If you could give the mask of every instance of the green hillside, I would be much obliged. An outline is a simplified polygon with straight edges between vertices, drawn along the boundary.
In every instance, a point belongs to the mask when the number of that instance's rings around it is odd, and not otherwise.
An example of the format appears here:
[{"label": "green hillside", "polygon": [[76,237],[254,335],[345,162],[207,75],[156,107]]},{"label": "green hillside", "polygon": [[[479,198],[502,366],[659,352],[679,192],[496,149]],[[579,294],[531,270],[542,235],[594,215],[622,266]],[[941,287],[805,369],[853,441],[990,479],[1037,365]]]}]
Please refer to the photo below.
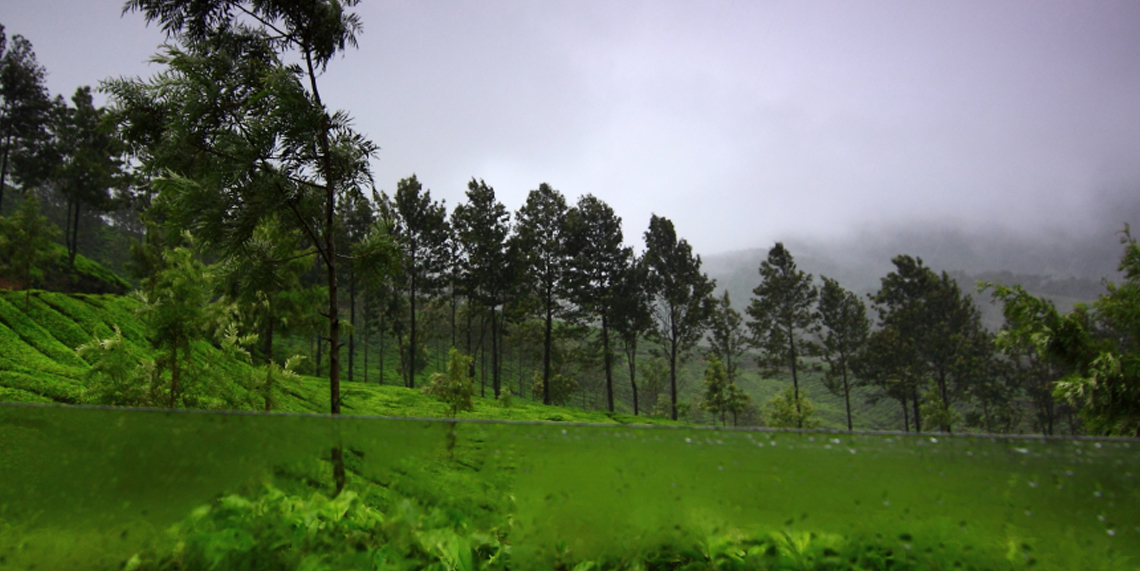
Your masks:
[{"label": "green hillside", "polygon": [[[76,354],[75,348],[96,338],[109,338],[116,326],[120,329],[131,354],[146,355],[145,325],[135,311],[139,303],[134,298],[105,294],[67,294],[34,290],[26,299],[24,292],[2,290],[0,294],[0,402],[83,404],[90,401],[87,373],[90,364]],[[445,417],[445,406],[421,391],[374,383],[348,382],[342,384],[343,410],[346,414],[409,417]],[[495,400],[477,398],[475,411],[463,413],[459,417],[476,418],[613,423],[660,423],[659,419],[560,407],[547,407],[518,398],[507,407]],[[304,375],[300,381],[281,385],[275,412],[324,413],[328,410],[328,382],[324,379]],[[226,355],[220,348],[208,343],[198,343],[195,347],[195,362],[215,384],[250,373],[250,366]],[[228,383],[230,398],[242,402],[255,402],[239,385]],[[230,403],[219,397],[205,400],[207,408],[231,408]]]}]

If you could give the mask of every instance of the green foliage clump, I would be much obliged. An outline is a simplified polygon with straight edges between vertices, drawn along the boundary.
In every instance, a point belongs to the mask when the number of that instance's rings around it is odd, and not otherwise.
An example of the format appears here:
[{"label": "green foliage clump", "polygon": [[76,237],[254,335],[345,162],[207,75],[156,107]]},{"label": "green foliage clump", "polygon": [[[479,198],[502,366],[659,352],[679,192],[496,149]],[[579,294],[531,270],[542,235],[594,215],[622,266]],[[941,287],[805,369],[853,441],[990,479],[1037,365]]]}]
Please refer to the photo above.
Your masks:
[{"label": "green foliage clump", "polygon": [[813,417],[815,408],[808,397],[802,393],[798,395],[798,401],[793,387],[788,386],[782,392],[775,395],[766,403],[764,413],[767,425],[774,428],[791,428],[814,429],[819,427],[820,423],[819,419]]},{"label": "green foliage clump", "polygon": [[353,491],[346,491],[332,499],[315,492],[308,500],[270,487],[254,500],[238,495],[228,495],[209,505],[199,507],[186,519],[171,529],[173,547],[167,552],[155,555],[140,553],[127,562],[126,568],[136,571],[201,570],[219,571],[232,570],[250,571],[287,569],[320,570],[355,569],[428,569],[472,571],[490,569],[503,569],[508,548],[498,536],[471,530],[471,525],[460,512],[438,509],[426,512],[404,500],[392,514],[385,514],[367,504]]},{"label": "green foliage clump", "polygon": [[958,423],[961,419],[961,415],[947,404],[936,390],[929,390],[924,396],[923,402],[920,406],[920,410],[923,418],[927,419],[928,426],[945,427],[951,427]]},{"label": "green foliage clump", "polygon": [[1044,361],[1060,368],[1064,374],[1053,386],[1052,397],[1079,408],[1089,433],[1140,437],[1140,246],[1126,225],[1121,238],[1124,249],[1119,268],[1125,279],[1121,284],[1107,283],[1107,291],[1091,305],[1079,304],[1069,314],[1061,314],[1051,302],[1032,296],[1019,286],[1011,287],[982,283],[982,289],[993,287],[993,299],[1002,301],[1006,324],[995,340],[1000,349],[1030,351]]},{"label": "green foliage clump", "polygon": [[155,360],[156,374],[161,377],[169,371],[170,381],[167,405],[173,409],[179,401],[186,405],[200,372],[194,369],[193,352],[195,341],[204,338],[209,322],[207,311],[208,293],[205,286],[210,276],[207,268],[197,259],[189,248],[177,247],[163,252],[165,267],[156,274],[154,286],[149,292],[137,292],[140,303],[140,311],[147,321],[148,340],[157,352]]},{"label": "green foliage clump", "polygon": [[448,415],[454,417],[460,412],[474,410],[474,404],[472,400],[475,392],[474,382],[468,373],[472,360],[470,356],[464,355],[454,348],[450,348],[447,369],[447,373],[437,373],[432,376],[429,385],[423,389],[425,393],[433,396],[448,405]]},{"label": "green foliage clump", "polygon": [[92,363],[84,376],[88,383],[84,393],[84,401],[94,404],[117,406],[144,406],[153,404],[145,380],[151,377],[153,365],[149,366],[130,350],[119,328],[115,327],[113,336],[103,339],[95,338],[76,349],[78,356]]},{"label": "green foliage clump", "polygon": [[699,407],[720,418],[721,424],[727,424],[727,414],[731,413],[735,422],[737,415],[748,410],[750,403],[750,397],[729,380],[726,368],[718,358],[712,357],[709,361],[704,377],[705,393]]}]

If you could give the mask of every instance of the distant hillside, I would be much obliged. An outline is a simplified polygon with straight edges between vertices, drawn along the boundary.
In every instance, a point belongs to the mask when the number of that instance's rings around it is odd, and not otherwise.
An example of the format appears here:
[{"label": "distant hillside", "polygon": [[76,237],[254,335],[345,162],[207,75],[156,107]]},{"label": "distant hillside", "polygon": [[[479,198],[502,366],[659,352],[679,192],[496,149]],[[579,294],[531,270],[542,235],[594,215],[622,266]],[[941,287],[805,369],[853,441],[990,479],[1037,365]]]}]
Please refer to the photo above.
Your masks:
[{"label": "distant hillside", "polygon": [[[1052,299],[1063,311],[1079,301],[1091,301],[1104,291],[1103,278],[1115,279],[1121,251],[1119,229],[1094,232],[1084,236],[1055,235],[1035,240],[997,231],[977,235],[946,228],[910,229],[878,233],[866,231],[844,240],[829,241],[792,239],[784,241],[800,268],[816,277],[827,276],[836,279],[847,288],[861,295],[877,291],[881,278],[894,269],[890,258],[902,254],[920,257],[932,270],[949,272],[965,291],[975,292],[978,280],[1007,284],[1020,284],[1032,293]],[[705,271],[718,282],[719,288],[728,290],[735,306],[740,309],[746,307],[759,280],[758,267],[767,255],[770,244],[754,249],[702,256]],[[975,296],[990,328],[1001,324],[1000,310],[990,306],[988,297]]]}]

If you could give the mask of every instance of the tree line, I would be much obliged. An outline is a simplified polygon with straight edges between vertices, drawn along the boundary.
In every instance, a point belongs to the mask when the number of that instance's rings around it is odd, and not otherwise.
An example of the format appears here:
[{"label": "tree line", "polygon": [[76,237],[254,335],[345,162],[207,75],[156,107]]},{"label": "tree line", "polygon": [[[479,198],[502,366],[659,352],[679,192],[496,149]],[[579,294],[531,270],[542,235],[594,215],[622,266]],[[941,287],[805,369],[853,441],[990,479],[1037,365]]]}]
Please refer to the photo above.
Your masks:
[{"label": "tree line", "polygon": [[[821,375],[828,390],[844,399],[848,429],[853,429],[852,397],[896,402],[904,430],[1010,432],[1026,426],[1045,434],[1079,431],[1073,415],[1083,415],[1086,430],[1120,433],[1135,429],[1135,414],[1113,422],[1095,420],[1118,403],[1136,403],[1129,359],[1102,356],[1133,351],[1124,318],[1105,318],[1118,306],[1106,301],[1063,320],[1043,301],[1028,318],[1029,294],[995,285],[995,296],[1006,303],[1007,327],[996,335],[984,329],[972,297],[944,272],[939,274],[905,254],[866,301],[825,276],[818,285],[777,242],[759,268],[758,284],[742,315],[701,268],[701,260],[666,217],[651,216],[640,255],[624,242],[621,219],[605,201],[587,193],[572,203],[547,183],[538,186],[515,213],[508,210],[483,179],[469,181],[464,202],[449,210],[413,175],[400,181],[391,195],[377,189],[369,167],[378,147],[354,129],[350,114],[325,106],[319,78],[336,56],[354,44],[363,26],[351,9],[357,2],[288,2],[129,0],[124,10],[140,12],[169,36],[154,59],[164,70],[149,78],[118,78],[101,83],[110,105],[96,109],[89,88],[78,89],[70,104],[49,97],[28,40],[0,35],[0,144],[0,209],[6,188],[20,190],[23,204],[2,225],[6,271],[29,287],[47,229],[36,213],[37,193],[66,204],[65,244],[74,265],[81,212],[130,212],[122,226],[139,230],[131,264],[156,357],[148,366],[119,373],[110,395],[134,394],[129,384],[147,378],[151,399],[172,406],[194,406],[189,374],[194,343],[207,338],[263,365],[264,377],[247,379],[271,410],[274,376],[291,375],[299,363],[275,356],[274,338],[315,335],[316,371],[328,371],[331,413],[340,413],[343,346],[347,345],[347,378],[355,378],[357,336],[369,337],[393,341],[402,384],[415,389],[429,365],[429,337],[474,359],[460,359],[473,379],[478,361],[493,397],[514,393],[555,404],[568,402],[593,370],[601,371],[600,395],[606,410],[617,411],[624,396],[635,415],[655,411],[658,394],[669,394],[665,413],[675,420],[686,410],[679,391],[683,365],[699,354],[706,366],[700,406],[725,424],[758,411],[737,381],[751,361],[767,376],[791,382],[763,408],[762,421],[774,426],[813,428],[818,422],[801,384],[806,375]],[[1030,326],[1052,319],[1092,339],[1078,355],[1060,350],[1085,341],[1041,342],[1051,334]],[[536,373],[522,377],[526,339],[531,339]],[[1120,380],[1109,405],[1096,398],[1111,375]],[[517,390],[504,376],[505,363],[515,357],[520,373]],[[638,365],[648,348],[652,373],[639,380]],[[1123,299],[1124,287],[1110,290],[1109,299]]]}]

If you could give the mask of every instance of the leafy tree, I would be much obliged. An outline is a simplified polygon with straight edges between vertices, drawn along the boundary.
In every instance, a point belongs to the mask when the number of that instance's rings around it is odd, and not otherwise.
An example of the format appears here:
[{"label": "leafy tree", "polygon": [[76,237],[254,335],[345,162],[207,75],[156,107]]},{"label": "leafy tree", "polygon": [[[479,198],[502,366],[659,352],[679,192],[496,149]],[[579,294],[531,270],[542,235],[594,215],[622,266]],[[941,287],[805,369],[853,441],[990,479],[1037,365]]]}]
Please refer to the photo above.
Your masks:
[{"label": "leafy tree", "polygon": [[48,223],[46,217],[39,214],[39,200],[33,195],[27,194],[22,201],[19,210],[8,217],[0,218],[0,251],[3,255],[3,270],[7,275],[20,281],[27,292],[25,299],[26,308],[30,300],[30,290],[34,282],[42,277],[43,273],[40,267],[50,254],[54,239],[58,234],[58,229]]},{"label": "leafy tree", "polygon": [[748,324],[753,336],[753,343],[762,353],[757,362],[772,375],[786,369],[790,372],[793,383],[793,403],[797,410],[796,418],[807,418],[801,410],[798,372],[805,367],[804,357],[810,354],[812,346],[807,339],[808,332],[814,327],[819,317],[811,310],[819,293],[812,283],[812,276],[798,269],[791,254],[782,243],[777,242],[759,268],[762,281],[753,291],[754,297],[746,311],[750,317]]},{"label": "leafy tree", "polygon": [[731,382],[728,377],[727,370],[717,357],[712,357],[708,360],[704,378],[705,392],[699,405],[701,409],[710,412],[715,418],[719,416],[721,424],[727,426],[727,415],[731,413],[733,417],[733,424],[736,425],[738,415],[748,410],[750,403],[750,397]]},{"label": "leafy tree", "polygon": [[329,339],[330,408],[333,414],[340,413],[340,320],[336,236],[338,198],[347,190],[369,182],[368,162],[376,147],[353,130],[347,113],[329,111],[323,102],[317,80],[335,55],[354,43],[361,26],[358,17],[345,9],[357,5],[355,0],[305,2],[236,0],[129,0],[125,9],[142,12],[149,22],[156,22],[179,45],[167,45],[155,61],[168,69],[148,82],[121,80],[104,84],[116,101],[121,126],[143,163],[143,172],[168,173],[159,182],[160,198],[168,204],[173,226],[193,229],[206,246],[218,247],[221,254],[236,255],[262,219],[277,212],[307,236],[327,270]]},{"label": "leafy tree", "polygon": [[554,318],[564,314],[562,302],[567,296],[566,273],[571,260],[567,242],[567,204],[562,194],[543,182],[538,189],[530,191],[526,201],[516,215],[517,247],[521,261],[529,270],[522,274],[523,285],[538,302],[538,310],[544,322],[543,353],[543,403],[551,404],[549,384],[552,373],[551,361]]},{"label": "leafy tree", "polygon": [[[1065,370],[1061,363],[1045,354],[1041,354],[1030,339],[1021,339],[1011,336],[1018,327],[1018,323],[1008,318],[995,338],[995,343],[1006,359],[1006,365],[1000,369],[1000,377],[975,387],[974,393],[978,396],[982,409],[980,418],[974,420],[967,416],[972,425],[981,426],[988,431],[995,431],[991,426],[990,418],[1009,419],[1004,424],[1016,426],[1019,414],[1016,403],[1020,392],[1027,397],[1032,410],[1031,422],[1035,431],[1047,436],[1057,434],[1060,418],[1067,412],[1071,414],[1072,410],[1068,403],[1057,401],[1053,396],[1053,389],[1056,382],[1065,376]],[[1042,300],[1044,304],[1053,305],[1046,300]],[[996,405],[997,411],[989,410]]]},{"label": "leafy tree", "polygon": [[[985,345],[985,332],[980,321],[980,313],[969,296],[962,292],[955,281],[944,272],[940,276],[923,265],[922,260],[906,256],[896,256],[892,261],[897,269],[883,278],[880,290],[872,296],[883,328],[894,331],[903,348],[893,352],[892,357],[899,360],[893,367],[907,371],[910,396],[916,430],[922,431],[921,395],[926,383],[933,382],[938,401],[937,406],[950,410],[956,402],[967,398],[970,385],[985,373],[985,360],[992,351],[977,351]],[[952,424],[938,423],[939,430],[950,432]],[[940,422],[957,417],[951,413],[939,416]]]},{"label": "leafy tree", "polygon": [[[150,81],[120,80],[103,84],[117,103],[120,128],[143,164],[141,171],[158,177],[159,200],[167,203],[172,227],[189,229],[222,255],[236,255],[264,217],[280,213],[316,247],[327,274],[328,304],[330,413],[340,414],[340,319],[337,248],[338,202],[345,192],[370,183],[369,161],[377,147],[352,129],[348,113],[330,111],[323,102],[318,80],[333,57],[355,42],[362,23],[350,10],[358,0],[128,0],[125,9],[138,11],[177,41],[153,59],[168,68]],[[335,487],[340,492],[346,479],[340,446],[332,450]]]},{"label": "leafy tree", "polygon": [[632,249],[624,246],[621,221],[609,205],[592,195],[588,194],[581,197],[568,214],[569,274],[571,297],[580,310],[596,320],[600,328],[608,410],[614,412],[613,353],[610,335],[618,305],[624,302],[618,298],[623,294],[621,282],[633,257]]},{"label": "leafy tree", "polygon": [[[635,416],[639,414],[639,393],[637,381],[637,358],[639,341],[651,331],[654,323],[652,309],[653,294],[649,288],[648,278],[648,269],[641,259],[632,259],[632,254],[618,275],[613,288],[612,305],[612,326],[622,345],[628,366],[634,412]],[[648,410],[652,412],[656,402],[656,393],[654,393]]]},{"label": "leafy tree", "polygon": [[796,395],[793,387],[786,387],[782,392],[773,396],[765,405],[765,416],[767,425],[776,428],[787,428],[814,429],[819,427],[820,421],[814,417],[814,406],[806,395]]},{"label": "leafy tree", "polygon": [[121,156],[124,150],[120,140],[104,122],[105,110],[94,106],[90,88],[85,86],[77,89],[72,98],[73,107],[61,106],[55,122],[55,144],[59,165],[53,177],[67,202],[67,223],[65,229],[65,242],[68,253],[69,265],[73,266],[78,247],[79,225],[82,208],[102,212],[109,208],[112,200],[109,190],[121,184],[123,177]]},{"label": "leafy tree", "polygon": [[827,277],[822,277],[823,284],[820,290],[818,304],[821,354],[828,367],[823,381],[829,391],[845,400],[848,429],[853,430],[850,396],[854,380],[851,376],[853,363],[866,346],[870,328],[865,306],[858,296],[842,287],[837,281]]},{"label": "leafy tree", "polygon": [[499,307],[506,302],[515,283],[516,253],[508,242],[510,227],[510,214],[502,204],[496,200],[493,188],[480,181],[472,179],[468,185],[467,203],[458,205],[453,212],[452,220],[462,251],[462,265],[465,284],[469,299],[488,310],[491,324],[492,360],[492,383],[495,396],[499,396],[501,385],[499,358]]},{"label": "leafy tree", "polygon": [[[246,404],[255,409],[263,404],[267,412],[276,404],[277,386],[288,382],[295,384],[301,383],[301,377],[296,371],[299,365],[305,358],[301,355],[293,355],[285,360],[283,366],[271,361],[260,367],[253,366],[245,370],[235,378],[231,378],[233,383],[245,389],[246,399],[235,397],[232,385],[222,392],[228,405],[234,407]],[[253,365],[252,355],[245,347],[258,343],[258,334],[252,334],[239,337],[235,323],[231,322],[219,331],[221,337],[219,345],[222,353],[232,360]],[[258,396],[262,402],[257,402]]]},{"label": "leafy tree", "polygon": [[449,356],[446,373],[437,373],[432,376],[429,386],[424,388],[424,392],[437,398],[448,406],[448,416],[455,417],[459,412],[473,410],[474,383],[467,373],[472,361],[470,356],[464,355],[452,346],[449,351]]},{"label": "leafy tree", "polygon": [[155,378],[162,378],[168,370],[171,376],[166,406],[173,409],[180,401],[185,406],[195,406],[191,393],[191,383],[196,380],[193,369],[193,346],[195,342],[206,337],[210,321],[207,305],[210,300],[207,286],[212,274],[194,255],[190,248],[180,246],[164,252],[164,267],[156,276],[155,290],[151,293],[136,292],[141,302],[140,311],[146,318],[148,343],[157,351]]},{"label": "leafy tree", "polygon": [[747,341],[743,327],[743,319],[740,313],[732,307],[729,291],[725,290],[722,296],[715,301],[709,324],[710,344],[709,355],[717,359],[725,369],[728,385],[735,385],[735,380],[739,373],[739,363],[745,352]]},{"label": "leafy tree", "polygon": [[[852,363],[852,373],[862,384],[877,387],[880,392],[871,394],[868,400],[872,403],[878,402],[881,398],[890,398],[900,403],[903,416],[904,430],[909,432],[911,425],[910,403],[917,402],[918,389],[920,378],[913,365],[915,361],[913,344],[901,335],[897,327],[893,325],[884,325],[870,334],[864,351],[856,356]],[[919,405],[915,403],[916,415]]]},{"label": "leafy tree", "polygon": [[338,264],[338,270],[341,274],[337,281],[348,284],[348,305],[349,327],[347,332],[348,342],[348,379],[353,381],[356,351],[357,309],[362,273],[389,272],[393,266],[395,254],[386,225],[377,220],[374,206],[358,188],[352,187],[346,189],[338,204],[338,237],[337,252],[353,252],[346,263]]},{"label": "leafy tree", "polygon": [[713,357],[708,360],[704,376],[704,392],[699,407],[713,415],[715,419],[718,415],[722,424],[726,423],[726,414],[729,400],[728,389],[729,385],[725,368],[718,358]]},{"label": "leafy tree", "polygon": [[736,426],[740,417],[747,414],[750,415],[756,410],[752,404],[750,396],[735,384],[730,383],[728,386],[727,405],[727,410],[733,415],[733,425]]},{"label": "leafy tree", "polygon": [[149,375],[142,360],[131,352],[119,328],[115,325],[113,335],[105,339],[94,338],[89,342],[80,346],[76,350],[79,357],[92,364],[84,373],[87,385],[84,391],[84,401],[96,405],[121,406],[147,406],[155,403],[150,402],[144,381],[149,380]]},{"label": "leafy tree", "polygon": [[1060,367],[1065,375],[1053,384],[1053,397],[1079,408],[1088,432],[1095,434],[1140,436],[1140,302],[1140,248],[1126,225],[1121,238],[1124,250],[1118,269],[1125,277],[1121,283],[1106,282],[1107,291],[1091,305],[1079,304],[1068,314],[1060,314],[1051,302],[1032,296],[1019,286],[1010,287],[990,284],[995,299],[1002,301],[1007,324],[996,340],[999,347],[1031,347],[1038,357]]},{"label": "leafy tree", "polygon": [[244,326],[255,331],[264,343],[263,354],[266,377],[262,384],[265,412],[271,411],[274,382],[273,374],[280,368],[275,365],[273,348],[275,335],[300,330],[308,330],[316,325],[312,307],[319,305],[323,292],[321,288],[306,288],[301,285],[301,277],[314,266],[316,254],[315,249],[300,249],[296,234],[287,231],[275,216],[264,220],[255,231],[253,236],[243,247],[243,255],[226,258],[216,267],[216,283],[226,302],[234,304]]},{"label": "leafy tree", "polygon": [[711,295],[716,282],[700,271],[701,261],[699,256],[695,256],[686,240],[678,240],[672,222],[666,218],[653,215],[645,236],[646,248],[644,259],[648,270],[647,289],[653,292],[652,312],[654,319],[653,335],[661,342],[669,362],[671,407],[671,419],[677,420],[677,371],[705,332],[712,309]]},{"label": "leafy tree", "polygon": [[[446,218],[446,208],[443,202],[432,202],[429,190],[424,190],[415,176],[399,180],[394,202],[395,222],[393,233],[400,248],[404,262],[403,271],[409,303],[409,346],[418,348],[423,342],[418,338],[417,313],[418,295],[434,290],[447,262],[449,230]],[[405,385],[414,388],[418,365],[413,358],[406,372]]]},{"label": "leafy tree", "polygon": [[46,85],[46,72],[36,59],[32,44],[22,36],[16,35],[9,39],[0,24],[0,207],[6,189],[9,184],[8,175],[12,174],[23,182],[25,189],[31,181],[22,179],[35,178],[31,168],[26,168],[35,158],[37,145],[45,138],[49,111],[51,106]]}]

